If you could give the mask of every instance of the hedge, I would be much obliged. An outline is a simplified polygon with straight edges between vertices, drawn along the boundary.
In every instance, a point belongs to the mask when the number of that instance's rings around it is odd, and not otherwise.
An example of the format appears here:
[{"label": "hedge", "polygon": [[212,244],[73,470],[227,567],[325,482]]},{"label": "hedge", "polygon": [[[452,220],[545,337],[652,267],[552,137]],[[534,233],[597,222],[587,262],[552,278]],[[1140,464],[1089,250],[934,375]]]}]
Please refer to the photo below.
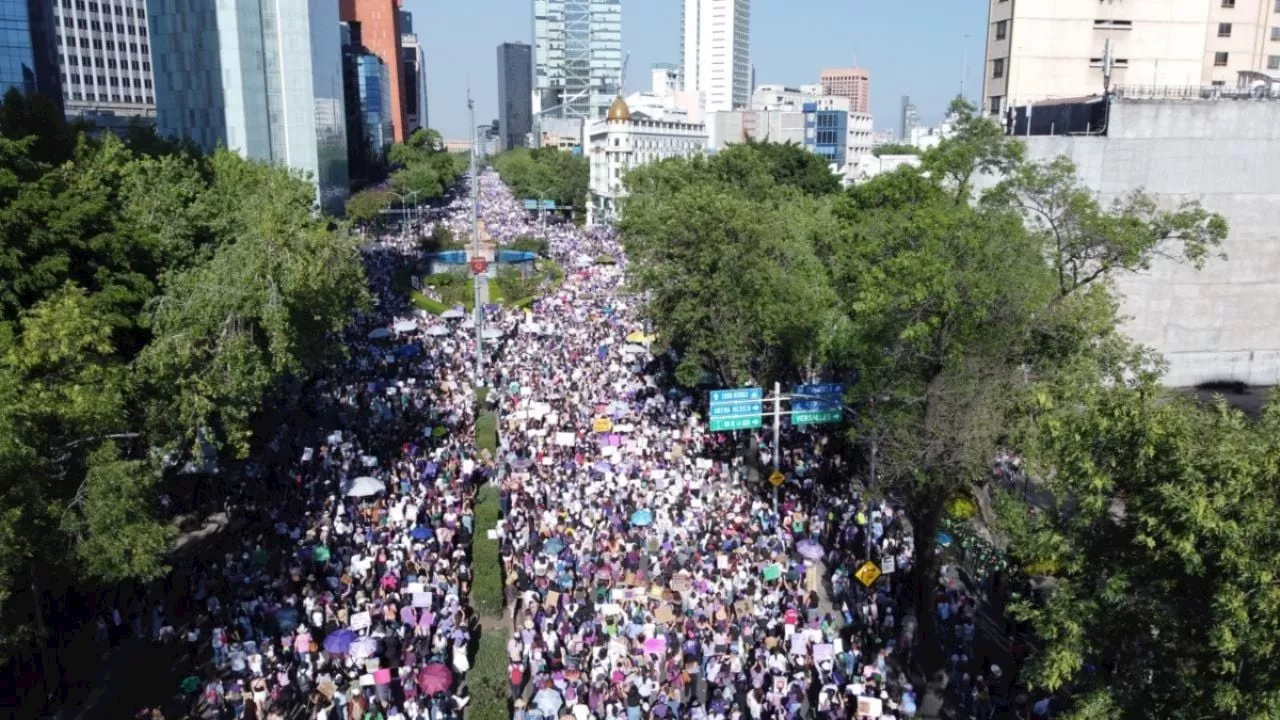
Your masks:
[{"label": "hedge", "polygon": [[473,605],[481,615],[503,616],[504,594],[499,542],[488,537],[488,532],[497,527],[500,513],[497,488],[487,483],[479,492],[475,509],[475,532],[472,549],[472,560],[474,571],[474,580],[471,593]]},{"label": "hedge", "polygon": [[484,631],[479,640],[476,656],[467,678],[471,699],[468,715],[469,720],[506,720],[510,719],[509,706],[509,680],[506,650],[507,630]]},{"label": "hedge", "polygon": [[475,439],[477,452],[480,453],[487,449],[492,457],[496,456],[497,448],[497,417],[492,413],[482,413],[477,419],[475,425]]}]

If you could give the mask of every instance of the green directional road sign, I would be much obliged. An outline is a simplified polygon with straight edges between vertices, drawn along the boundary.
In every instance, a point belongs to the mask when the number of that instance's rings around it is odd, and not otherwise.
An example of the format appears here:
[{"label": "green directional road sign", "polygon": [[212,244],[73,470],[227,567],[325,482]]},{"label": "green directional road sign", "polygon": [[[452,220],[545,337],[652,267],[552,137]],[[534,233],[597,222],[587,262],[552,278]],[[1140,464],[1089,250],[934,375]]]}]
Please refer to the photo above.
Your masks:
[{"label": "green directional road sign", "polygon": [[762,415],[747,415],[749,416],[728,417],[714,418],[710,420],[710,431],[724,431],[746,429],[753,429],[762,427]]},{"label": "green directional road sign", "polygon": [[791,417],[792,424],[797,425],[814,424],[837,423],[841,421],[842,417],[842,412],[839,408],[834,410],[798,411],[793,413]]}]

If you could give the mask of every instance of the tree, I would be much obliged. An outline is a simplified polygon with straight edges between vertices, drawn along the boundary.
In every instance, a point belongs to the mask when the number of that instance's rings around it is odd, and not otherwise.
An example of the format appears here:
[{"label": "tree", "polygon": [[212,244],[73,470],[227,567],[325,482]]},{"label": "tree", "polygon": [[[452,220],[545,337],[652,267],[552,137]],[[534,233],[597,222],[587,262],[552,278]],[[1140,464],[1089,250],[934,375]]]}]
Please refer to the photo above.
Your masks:
[{"label": "tree", "polygon": [[913,145],[906,143],[886,143],[872,148],[872,153],[875,157],[879,157],[889,155],[920,155],[920,149]]},{"label": "tree", "polygon": [[419,193],[421,199],[429,199],[439,196],[443,190],[440,177],[430,163],[417,163],[397,171],[391,175],[390,182],[393,189],[400,194]]},{"label": "tree", "polygon": [[840,192],[841,186],[839,177],[830,170],[826,159],[803,148],[799,145],[792,142],[785,143],[759,142],[749,139],[746,145],[760,155],[770,168],[771,174],[776,183],[794,187],[811,196],[830,195]]},{"label": "tree", "polygon": [[[1001,495],[1002,530],[1008,535],[1011,560],[1033,571],[1036,591],[1027,593],[1012,611],[1034,631],[1040,647],[1026,673],[1031,685],[1051,691],[1069,688],[1077,700],[1074,717],[1085,718],[1093,707],[1108,707],[1108,718],[1268,718],[1280,715],[1280,663],[1274,651],[1280,641],[1280,585],[1275,570],[1280,562],[1280,530],[1274,521],[1280,506],[1276,469],[1280,454],[1280,405],[1271,402],[1256,423],[1224,405],[1203,407],[1159,389],[1157,365],[1142,371],[1117,367],[1107,383],[1079,382],[1081,376],[1068,376],[1037,394],[1039,420],[1024,443],[1031,470],[1059,501],[1059,508],[1031,515],[1013,495]],[[1090,367],[1082,377],[1092,381],[1096,372]]]},{"label": "tree", "polygon": [[571,207],[579,218],[585,218],[585,204],[589,180],[589,165],[586,159],[552,148],[529,149],[525,148],[515,148],[499,154],[492,159],[493,166],[517,197],[528,199],[550,199],[562,207]]},{"label": "tree", "polygon": [[388,191],[373,189],[367,189],[352,195],[346,202],[345,208],[347,220],[355,225],[361,225],[373,222],[380,217],[380,213],[389,207],[395,198]]}]

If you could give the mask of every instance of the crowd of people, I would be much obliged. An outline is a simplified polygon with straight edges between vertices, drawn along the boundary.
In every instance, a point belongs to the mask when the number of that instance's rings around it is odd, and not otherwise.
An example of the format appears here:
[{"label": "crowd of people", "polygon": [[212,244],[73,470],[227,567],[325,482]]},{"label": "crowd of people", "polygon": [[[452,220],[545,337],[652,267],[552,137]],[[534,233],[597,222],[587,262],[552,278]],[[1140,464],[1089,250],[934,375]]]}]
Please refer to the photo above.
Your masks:
[{"label": "crowd of people", "polygon": [[[469,699],[459,688],[471,663],[478,618],[468,603],[474,496],[479,483],[499,482],[502,518],[498,528],[510,626],[507,653],[513,716],[518,720],[689,718],[693,720],[894,719],[915,717],[924,696],[908,677],[917,612],[936,612],[946,631],[963,704],[974,717],[989,719],[1002,670],[973,651],[975,599],[944,573],[935,608],[912,608],[906,582],[918,549],[897,506],[862,493],[844,459],[839,435],[786,427],[776,449],[767,435],[709,433],[702,401],[670,386],[671,358],[656,353],[636,299],[621,292],[627,260],[613,231],[551,222],[545,230],[552,258],[565,269],[563,280],[527,308],[488,308],[485,376],[474,376],[474,343],[467,327],[411,309],[391,280],[418,252],[409,238],[374,238],[366,250],[367,271],[379,304],[350,331],[349,359],[307,390],[304,413],[316,426],[291,429],[284,443],[289,461],[260,469],[265,481],[289,489],[285,499],[258,507],[239,550],[195,569],[189,590],[200,611],[183,636],[193,655],[212,653],[212,669],[183,683],[195,713],[209,717],[285,718],[300,708],[316,720],[449,720],[460,717]],[[499,245],[535,231],[535,222],[494,173],[479,178],[484,231]],[[476,388],[486,385],[499,411],[501,443],[496,463],[475,453]],[[471,200],[461,196],[438,221],[465,235]],[[776,491],[764,480],[760,467],[778,467],[786,480]],[[867,583],[856,573],[869,560],[882,577]],[[168,626],[158,610],[151,620],[157,637]]]}]

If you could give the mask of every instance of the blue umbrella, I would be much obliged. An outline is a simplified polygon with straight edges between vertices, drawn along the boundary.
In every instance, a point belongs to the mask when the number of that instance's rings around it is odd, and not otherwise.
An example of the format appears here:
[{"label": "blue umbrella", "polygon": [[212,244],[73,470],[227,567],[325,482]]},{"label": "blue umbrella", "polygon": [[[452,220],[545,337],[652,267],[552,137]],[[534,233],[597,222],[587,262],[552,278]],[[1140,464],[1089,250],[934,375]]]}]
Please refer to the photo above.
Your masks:
[{"label": "blue umbrella", "polygon": [[325,638],[323,645],[324,651],[337,655],[346,654],[350,649],[351,645],[355,642],[358,636],[353,630],[347,629],[339,629]]},{"label": "blue umbrella", "polygon": [[543,552],[548,555],[557,555],[564,549],[565,545],[564,541],[559,538],[552,538],[543,545]]},{"label": "blue umbrella", "polygon": [[953,542],[953,538],[950,534],[943,532],[939,532],[936,537],[936,540],[938,544],[944,547],[950,546]]},{"label": "blue umbrella", "polygon": [[414,357],[422,353],[421,346],[415,343],[403,345],[394,350],[392,354],[403,358]]},{"label": "blue umbrella", "polygon": [[432,530],[424,526],[416,526],[411,533],[411,537],[416,540],[425,540],[434,536]]},{"label": "blue umbrella", "polygon": [[275,623],[277,628],[280,633],[289,633],[298,627],[299,623],[299,613],[297,609],[293,607],[284,607],[279,609],[275,615]]},{"label": "blue umbrella", "polygon": [[641,527],[649,525],[653,522],[653,513],[649,510],[638,510],[631,515],[630,520],[631,524],[635,526]]}]

